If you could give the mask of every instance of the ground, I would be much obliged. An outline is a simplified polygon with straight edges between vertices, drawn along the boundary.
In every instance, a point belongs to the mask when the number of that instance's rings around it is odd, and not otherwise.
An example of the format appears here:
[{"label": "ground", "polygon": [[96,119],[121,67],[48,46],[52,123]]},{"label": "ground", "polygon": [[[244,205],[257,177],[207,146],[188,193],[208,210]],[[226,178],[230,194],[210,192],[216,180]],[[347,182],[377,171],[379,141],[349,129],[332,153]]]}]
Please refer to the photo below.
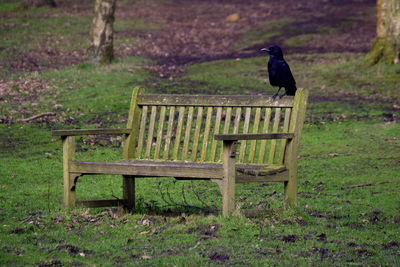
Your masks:
[{"label": "ground", "polygon": [[[399,174],[400,170],[399,82],[400,66],[381,64],[367,68],[360,63],[373,41],[375,29],[375,1],[351,0],[249,1],[229,0],[218,1],[142,0],[136,1],[118,0],[115,28],[116,58],[112,65],[96,66],[85,60],[93,0],[58,0],[58,8],[21,9],[20,1],[0,1],[0,196],[0,266],[83,266],[87,265],[138,266],[170,265],[175,266],[217,266],[222,265],[245,266],[398,266],[400,262]],[[135,214],[125,214],[117,209],[65,209],[62,204],[62,152],[60,140],[51,136],[51,129],[80,128],[125,127],[132,86],[145,86],[152,93],[219,94],[272,94],[276,90],[267,83],[266,56],[258,50],[271,44],[282,46],[298,85],[311,90],[300,150],[298,207],[291,209],[282,208],[283,190],[281,184],[265,183],[238,184],[236,192],[237,213],[227,218],[219,215],[221,198],[217,186],[206,182],[188,182],[171,179],[138,179],[137,184],[137,209]],[[121,156],[121,137],[108,136],[78,138],[77,157],[84,160],[118,160]],[[82,199],[121,197],[121,178],[113,176],[87,177],[80,179],[78,193]],[[241,209],[261,209],[265,212],[248,218]]]}]

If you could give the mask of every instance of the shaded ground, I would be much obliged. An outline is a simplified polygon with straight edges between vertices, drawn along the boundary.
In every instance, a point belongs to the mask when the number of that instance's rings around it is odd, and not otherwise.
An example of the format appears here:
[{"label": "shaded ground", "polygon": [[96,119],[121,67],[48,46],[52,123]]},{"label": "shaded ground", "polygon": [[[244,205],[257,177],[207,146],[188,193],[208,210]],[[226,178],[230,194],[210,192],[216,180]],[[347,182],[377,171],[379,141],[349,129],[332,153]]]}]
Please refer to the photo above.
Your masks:
[{"label": "shaded ground", "polygon": [[[259,49],[272,43],[282,45],[287,53],[355,52],[366,52],[374,36],[375,26],[374,8],[376,2],[371,0],[360,1],[328,0],[324,1],[312,0],[288,1],[261,1],[251,0],[247,1],[231,0],[218,1],[204,0],[175,0],[160,5],[160,1],[139,1],[133,4],[129,1],[122,1],[118,3],[116,19],[140,18],[147,22],[162,25],[161,29],[148,31],[144,30],[136,31],[122,30],[116,32],[115,40],[129,36],[140,40],[134,44],[122,44],[116,47],[117,56],[132,55],[144,55],[157,60],[158,65],[151,67],[163,76],[173,76],[185,71],[183,65],[218,59],[261,56]],[[0,48],[1,52],[9,56],[0,58],[0,66],[7,67],[13,72],[36,71],[79,63],[85,60],[85,50],[61,51],[53,44],[58,41],[49,37],[35,49],[24,51]],[[57,14],[91,18],[92,1],[74,1],[58,1]],[[15,25],[6,24],[1,27],[11,31]],[[11,17],[13,13],[1,15],[5,17]],[[52,16],[51,12],[43,16]]]}]

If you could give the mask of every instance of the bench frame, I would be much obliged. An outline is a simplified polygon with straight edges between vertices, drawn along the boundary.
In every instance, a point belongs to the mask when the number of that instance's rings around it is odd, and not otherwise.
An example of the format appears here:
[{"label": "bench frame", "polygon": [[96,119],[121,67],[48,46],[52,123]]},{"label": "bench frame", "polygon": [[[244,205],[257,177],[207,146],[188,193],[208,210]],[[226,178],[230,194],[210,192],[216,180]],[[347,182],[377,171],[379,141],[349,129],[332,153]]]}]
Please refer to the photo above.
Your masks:
[{"label": "bench frame", "polygon": [[[257,133],[235,134],[215,134],[214,139],[223,142],[222,157],[222,164],[197,164],[184,162],[142,161],[132,161],[135,157],[135,145],[138,139],[138,126],[140,122],[140,111],[138,103],[140,96],[144,96],[144,88],[135,88],[133,91],[128,120],[126,129],[94,129],[56,130],[52,131],[52,136],[61,136],[63,149],[64,202],[65,207],[73,207],[80,204],[88,207],[123,206],[130,211],[134,211],[135,205],[135,178],[150,177],[174,177],[178,179],[208,179],[218,184],[222,194],[222,215],[231,215],[235,208],[235,182],[268,181],[284,182],[284,202],[286,206],[295,206],[297,197],[297,163],[299,144],[303,126],[308,96],[308,90],[298,89],[292,103],[292,110],[289,128],[287,133]],[[252,169],[246,170],[238,175],[240,167],[236,162],[236,148],[239,141],[244,140],[268,140],[271,139],[287,139],[284,151],[284,168],[265,168],[261,169],[256,166]],[[84,135],[123,135],[125,140],[123,148],[123,162],[91,162],[75,161],[75,155],[76,145],[75,136]],[[76,184],[79,177],[88,174],[115,174],[123,176],[123,200],[104,200],[76,201]],[[207,98],[210,107],[226,96],[205,96],[173,95],[177,105],[200,98]],[[251,101],[244,95],[242,101],[244,107],[250,105],[257,106],[257,96]],[[152,95],[153,102],[159,97],[161,103],[166,95]],[[277,103],[286,101],[289,97],[287,99],[271,100]],[[257,175],[262,171],[263,175]],[[242,98],[238,96],[238,101]]]}]

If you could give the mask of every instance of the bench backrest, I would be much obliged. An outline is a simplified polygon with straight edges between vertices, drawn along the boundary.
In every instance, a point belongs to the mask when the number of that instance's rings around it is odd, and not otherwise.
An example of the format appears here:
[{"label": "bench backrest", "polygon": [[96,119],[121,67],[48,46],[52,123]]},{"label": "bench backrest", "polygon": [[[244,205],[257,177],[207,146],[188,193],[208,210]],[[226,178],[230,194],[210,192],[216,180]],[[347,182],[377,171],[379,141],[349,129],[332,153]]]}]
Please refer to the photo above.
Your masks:
[{"label": "bench backrest", "polygon": [[[304,111],[307,97],[303,90],[299,89],[295,97],[286,96],[281,99],[273,100],[270,96],[256,95],[243,96],[223,95],[157,95],[145,94],[143,89],[136,88],[133,93],[127,128],[132,128],[132,133],[126,141],[124,148],[124,159],[138,159],[197,162],[221,162],[222,148],[222,142],[214,140],[214,134],[227,133],[297,133],[296,137],[300,135],[304,117]],[[237,160],[239,163],[262,164],[283,164],[285,155],[287,140],[281,139],[279,140],[270,140],[240,141]]]}]

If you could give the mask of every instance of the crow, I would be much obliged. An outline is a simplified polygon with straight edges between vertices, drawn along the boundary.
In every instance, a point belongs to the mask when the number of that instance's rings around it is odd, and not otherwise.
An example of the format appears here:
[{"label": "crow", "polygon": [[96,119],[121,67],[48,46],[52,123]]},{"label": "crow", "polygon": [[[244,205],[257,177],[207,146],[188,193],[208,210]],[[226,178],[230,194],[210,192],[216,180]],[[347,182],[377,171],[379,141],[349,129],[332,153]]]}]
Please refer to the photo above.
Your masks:
[{"label": "crow", "polygon": [[[270,57],[268,63],[268,71],[270,84],[273,86],[278,86],[279,88],[276,94],[273,95],[274,100],[278,95],[280,98],[286,95],[293,96],[297,90],[296,83],[289,66],[284,59],[282,49],[278,46],[274,45],[260,50],[268,52]],[[285,88],[285,93],[279,95],[281,88]]]}]

